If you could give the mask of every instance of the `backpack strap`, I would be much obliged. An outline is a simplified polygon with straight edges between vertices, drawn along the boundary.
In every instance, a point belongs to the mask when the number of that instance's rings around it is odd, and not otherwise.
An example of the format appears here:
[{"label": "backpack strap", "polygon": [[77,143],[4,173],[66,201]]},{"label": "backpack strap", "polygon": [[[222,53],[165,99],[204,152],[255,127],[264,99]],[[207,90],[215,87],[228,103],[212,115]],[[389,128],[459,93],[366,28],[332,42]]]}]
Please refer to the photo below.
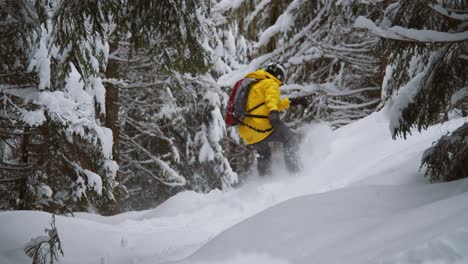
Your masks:
[{"label": "backpack strap", "polygon": [[244,117],[259,118],[268,119],[269,117],[265,115],[259,115],[245,114]]},{"label": "backpack strap", "polygon": [[248,113],[249,113],[254,110],[265,104],[265,102],[263,102],[246,111]]},{"label": "backpack strap", "polygon": [[[262,106],[265,105],[265,102],[263,102],[259,104],[246,111],[246,115],[245,113],[244,117],[256,118],[259,118],[268,119],[269,117],[265,115],[260,115],[248,114],[251,112],[256,109],[257,109]],[[273,130],[273,127],[264,130],[258,129],[247,124],[243,122],[240,122],[240,124],[245,126],[254,131],[260,133],[267,133]],[[258,81],[260,80],[256,80],[254,81]]]},{"label": "backpack strap", "polygon": [[[259,118],[268,119],[269,117],[265,115],[261,115],[247,114],[249,113],[254,110],[265,104],[265,102],[263,102],[259,104],[248,110],[246,115],[245,113],[244,117]],[[264,130],[258,129],[247,124],[243,122],[241,122],[241,125],[243,125],[249,128],[250,129],[255,131],[259,133],[267,133],[273,130],[273,127]]]},{"label": "backpack strap", "polygon": [[242,122],[241,121],[241,125],[243,125],[256,132],[261,133],[267,133],[273,130],[273,127],[272,127],[268,129],[263,130],[259,129],[256,128]]},{"label": "backpack strap", "polygon": [[244,117],[259,118],[265,118],[263,119],[269,118],[268,116],[264,115],[259,115],[249,114],[249,113],[265,104],[265,102],[263,102],[246,111],[246,115],[245,113]]}]

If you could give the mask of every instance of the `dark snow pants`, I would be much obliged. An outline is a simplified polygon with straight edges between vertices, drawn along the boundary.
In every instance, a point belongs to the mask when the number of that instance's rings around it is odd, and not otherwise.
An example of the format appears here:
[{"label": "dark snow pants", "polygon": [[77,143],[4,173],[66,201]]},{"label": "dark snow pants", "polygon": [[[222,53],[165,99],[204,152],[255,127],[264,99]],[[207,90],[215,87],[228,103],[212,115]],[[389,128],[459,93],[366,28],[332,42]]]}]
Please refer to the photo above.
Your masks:
[{"label": "dark snow pants", "polygon": [[253,145],[259,155],[257,161],[258,173],[262,176],[271,173],[271,149],[269,145],[270,142],[279,142],[283,143],[284,158],[288,171],[292,173],[298,172],[300,168],[299,158],[297,153],[298,149],[298,141],[295,134],[282,122],[267,138],[262,141]]}]

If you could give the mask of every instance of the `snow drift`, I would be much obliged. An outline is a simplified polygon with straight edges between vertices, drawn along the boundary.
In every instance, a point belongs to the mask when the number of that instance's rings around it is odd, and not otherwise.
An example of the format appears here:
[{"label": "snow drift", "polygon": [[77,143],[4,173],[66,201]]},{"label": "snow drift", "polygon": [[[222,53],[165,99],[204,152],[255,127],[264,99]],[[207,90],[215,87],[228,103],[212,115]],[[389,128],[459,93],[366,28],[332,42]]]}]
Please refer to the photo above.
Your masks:
[{"label": "snow drift", "polygon": [[[65,255],[60,263],[221,263],[225,264],[254,263],[282,264],[289,263],[357,263],[468,263],[468,180],[430,185],[419,169],[422,152],[441,136],[455,129],[468,120],[461,119],[434,126],[421,133],[416,132],[406,140],[391,140],[387,118],[381,113],[376,113],[361,120],[334,131],[324,124],[314,124],[300,130],[304,137],[301,151],[305,167],[303,175],[287,175],[278,164],[275,175],[265,178],[252,177],[238,189],[229,192],[213,191],[207,194],[188,192],[180,193],[156,208],[144,211],[125,213],[111,217],[80,213],[73,217],[57,217],[56,222]],[[44,228],[48,228],[51,215],[43,212],[16,211],[0,213],[0,263],[30,263],[23,250],[24,246],[31,238],[44,235]]]}]

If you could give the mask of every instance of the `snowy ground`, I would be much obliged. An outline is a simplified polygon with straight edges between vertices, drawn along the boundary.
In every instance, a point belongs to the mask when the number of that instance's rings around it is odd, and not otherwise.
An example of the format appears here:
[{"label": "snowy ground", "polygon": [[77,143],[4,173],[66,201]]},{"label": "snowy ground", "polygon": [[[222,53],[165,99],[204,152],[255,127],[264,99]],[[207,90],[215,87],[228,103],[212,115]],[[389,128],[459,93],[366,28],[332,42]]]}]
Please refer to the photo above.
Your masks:
[{"label": "snowy ground", "polygon": [[[451,263],[468,263],[468,180],[441,184],[429,184],[418,170],[422,152],[440,137],[468,120],[457,120],[441,125],[434,126],[422,133],[415,133],[406,140],[392,140],[388,128],[388,120],[379,112],[334,132],[324,125],[316,124],[304,129],[307,133],[302,146],[302,153],[305,169],[303,175],[288,175],[280,168],[269,178],[252,177],[240,188],[229,192],[213,191],[207,195],[190,192],[180,193],[155,209],[122,214],[112,217],[105,217],[89,214],[77,214],[75,218],[57,217],[57,226],[65,254],[60,263],[177,263],[274,264],[297,263],[423,263],[428,264]],[[23,247],[33,237],[44,235],[44,228],[49,227],[50,214],[39,212],[0,212],[0,263],[31,263],[23,252]]]}]

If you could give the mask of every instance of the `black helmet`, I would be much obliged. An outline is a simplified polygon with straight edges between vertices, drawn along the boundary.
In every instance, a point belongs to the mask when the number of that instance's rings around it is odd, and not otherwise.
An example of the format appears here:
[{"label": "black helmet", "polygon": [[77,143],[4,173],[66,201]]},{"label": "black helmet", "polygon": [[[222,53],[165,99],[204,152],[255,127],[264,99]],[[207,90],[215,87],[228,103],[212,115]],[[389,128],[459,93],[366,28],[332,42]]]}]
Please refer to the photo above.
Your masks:
[{"label": "black helmet", "polygon": [[266,71],[274,76],[279,80],[282,82],[284,82],[286,78],[287,72],[287,71],[284,65],[280,63],[271,63],[269,64],[268,64],[265,70]]}]

